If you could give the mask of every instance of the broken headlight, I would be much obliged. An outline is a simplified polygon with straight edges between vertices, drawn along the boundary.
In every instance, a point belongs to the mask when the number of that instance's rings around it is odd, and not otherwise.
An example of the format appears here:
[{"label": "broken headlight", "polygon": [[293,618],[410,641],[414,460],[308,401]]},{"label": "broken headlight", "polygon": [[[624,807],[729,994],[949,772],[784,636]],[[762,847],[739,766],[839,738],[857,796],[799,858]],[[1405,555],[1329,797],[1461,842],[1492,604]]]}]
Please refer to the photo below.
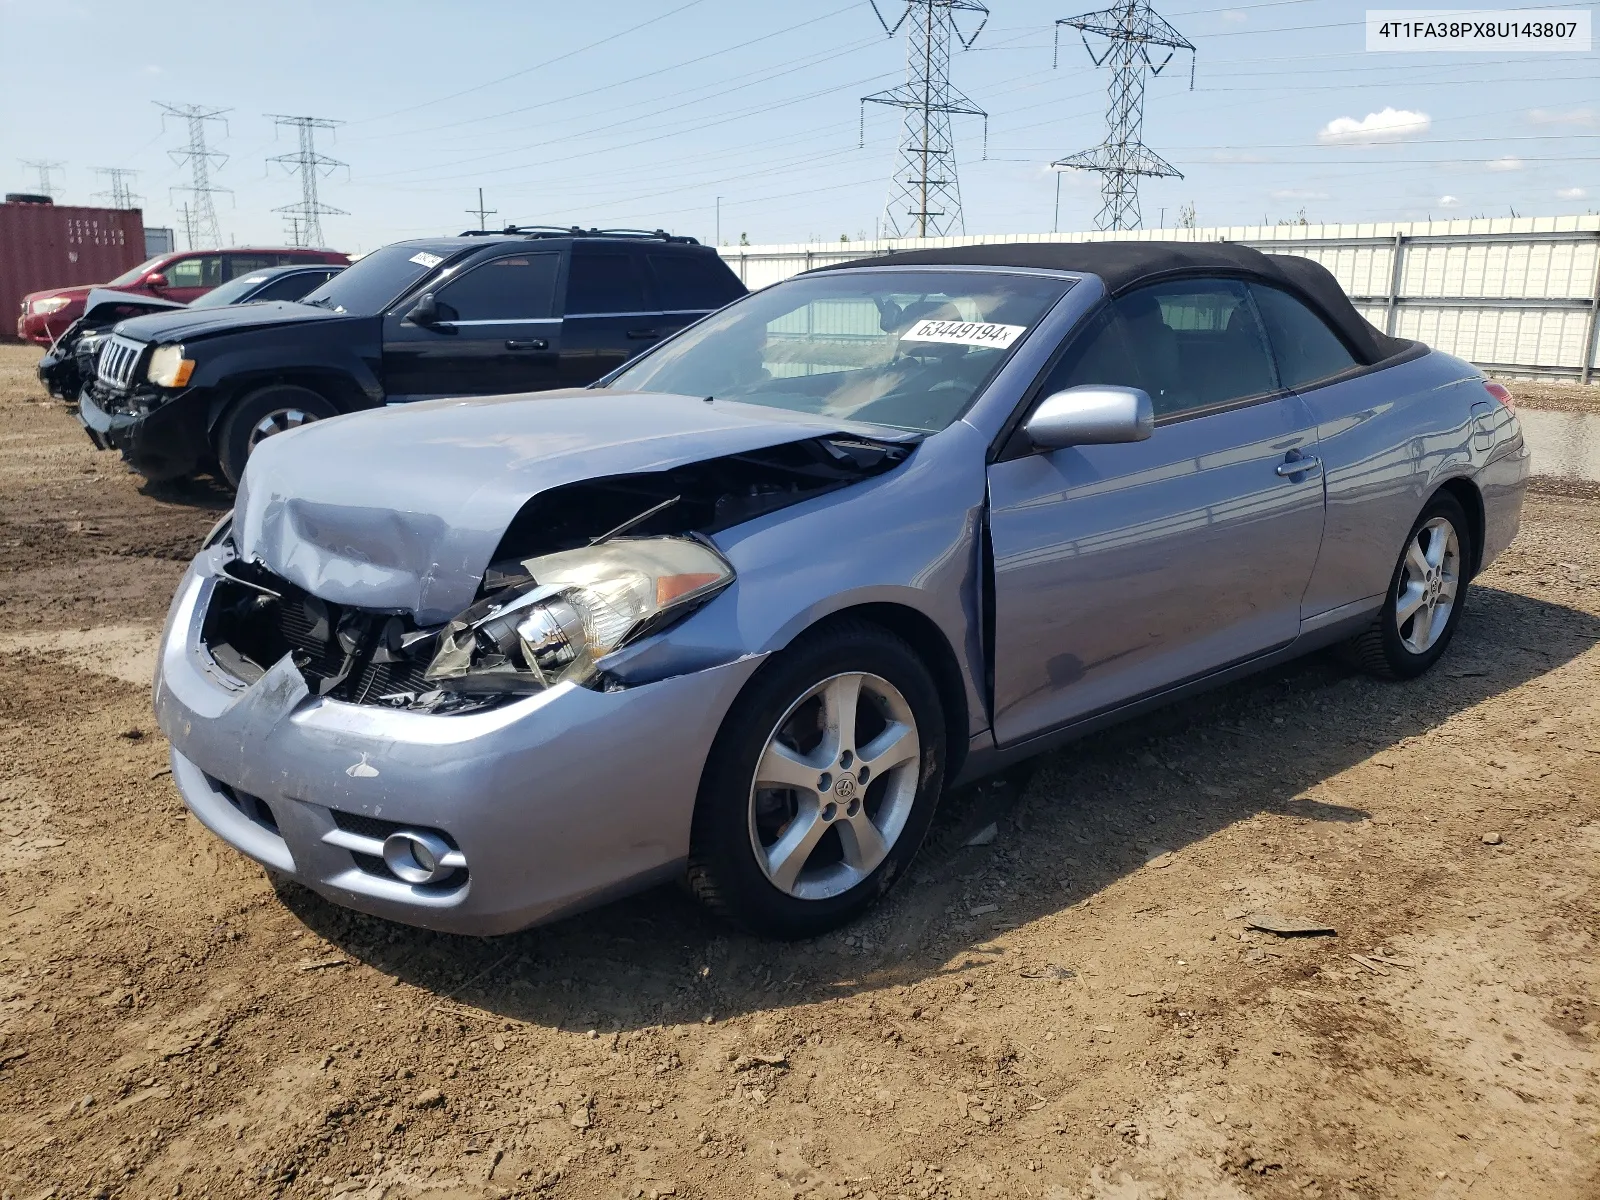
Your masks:
[{"label": "broken headlight", "polygon": [[147,378],[150,383],[162,388],[181,388],[187,384],[195,367],[195,361],[184,357],[184,347],[180,345],[162,345],[152,352],[147,370]]},{"label": "broken headlight", "polygon": [[613,541],[522,560],[526,576],[468,608],[445,627],[424,677],[430,682],[456,691],[536,691],[562,681],[584,682],[594,674],[596,659],[686,613],[733,582],[734,570],[710,544],[687,537],[617,538]]}]

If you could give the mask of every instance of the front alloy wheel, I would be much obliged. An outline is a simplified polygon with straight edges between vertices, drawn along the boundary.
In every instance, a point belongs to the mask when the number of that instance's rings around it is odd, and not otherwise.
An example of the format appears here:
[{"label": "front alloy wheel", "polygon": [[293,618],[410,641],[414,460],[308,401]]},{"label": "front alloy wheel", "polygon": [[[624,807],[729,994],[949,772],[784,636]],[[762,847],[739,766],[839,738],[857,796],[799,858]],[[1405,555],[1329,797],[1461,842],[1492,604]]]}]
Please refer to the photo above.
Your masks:
[{"label": "front alloy wheel", "polygon": [[216,428],[215,451],[218,464],[228,483],[237,489],[249,456],[269,437],[336,415],[338,411],[330,401],[315,391],[294,384],[269,384],[236,400],[223,414]]},{"label": "front alloy wheel", "polygon": [[906,827],[917,793],[920,747],[915,718],[902,693],[886,680],[873,674],[852,671],[818,682],[786,712],[769,737],[750,788],[749,824],[752,847],[770,883],[786,894],[803,900],[826,899],[842,894],[862,882],[884,861]]},{"label": "front alloy wheel", "polygon": [[247,452],[253,452],[262,440],[273,435],[311,423],[319,418],[299,407],[286,407],[272,410],[263,416],[250,430],[247,442]]},{"label": "front alloy wheel", "polygon": [[944,781],[945,720],[937,687],[928,668],[905,641],[875,623],[844,617],[812,630],[763,666],[733,704],[708,757],[693,820],[687,882],[700,899],[728,921],[763,936],[792,938],[818,935],[854,918],[890,886],[915,854],[928,827]]}]

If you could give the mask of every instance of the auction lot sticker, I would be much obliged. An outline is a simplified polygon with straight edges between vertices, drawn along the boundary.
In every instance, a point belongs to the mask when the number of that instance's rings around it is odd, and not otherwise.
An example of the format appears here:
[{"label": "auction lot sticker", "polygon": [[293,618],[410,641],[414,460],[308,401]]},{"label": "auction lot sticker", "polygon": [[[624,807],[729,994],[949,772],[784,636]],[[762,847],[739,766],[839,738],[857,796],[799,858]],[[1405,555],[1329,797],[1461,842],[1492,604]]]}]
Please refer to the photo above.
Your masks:
[{"label": "auction lot sticker", "polygon": [[1505,10],[1473,9],[1421,10],[1366,10],[1366,50],[1381,51],[1432,52],[1502,52],[1506,51],[1585,52],[1591,51],[1591,14],[1586,8]]},{"label": "auction lot sticker", "polygon": [[901,341],[937,342],[984,347],[1008,347],[1026,330],[1025,326],[929,319],[918,322],[902,335]]}]

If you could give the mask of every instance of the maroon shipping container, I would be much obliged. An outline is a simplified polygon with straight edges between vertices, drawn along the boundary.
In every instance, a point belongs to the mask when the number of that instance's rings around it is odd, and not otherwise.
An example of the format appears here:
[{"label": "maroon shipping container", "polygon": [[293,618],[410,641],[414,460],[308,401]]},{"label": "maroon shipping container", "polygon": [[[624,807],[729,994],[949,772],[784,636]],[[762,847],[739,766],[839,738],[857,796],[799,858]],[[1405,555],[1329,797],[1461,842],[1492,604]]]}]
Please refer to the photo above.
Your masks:
[{"label": "maroon shipping container", "polygon": [[82,207],[35,203],[0,203],[0,340],[13,340],[22,297],[35,291],[78,284],[102,284],[145,261],[142,211]]}]

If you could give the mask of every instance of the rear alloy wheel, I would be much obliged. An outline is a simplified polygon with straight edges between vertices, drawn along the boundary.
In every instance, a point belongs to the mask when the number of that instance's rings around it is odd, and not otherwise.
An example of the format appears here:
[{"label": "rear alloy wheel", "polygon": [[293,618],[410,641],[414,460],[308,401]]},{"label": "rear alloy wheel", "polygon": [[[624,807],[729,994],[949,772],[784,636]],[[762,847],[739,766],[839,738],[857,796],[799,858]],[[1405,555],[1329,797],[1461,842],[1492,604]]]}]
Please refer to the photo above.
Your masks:
[{"label": "rear alloy wheel", "polygon": [[720,732],[707,767],[694,823],[688,882],[699,897],[726,919],[760,935],[791,938],[815,935],[852,919],[888,887],[914,855],[930,822],[942,783],[944,752],[943,713],[931,674],[906,643],[875,625],[850,619],[816,631],[768,664],[746,689]]},{"label": "rear alloy wheel", "polygon": [[216,449],[219,466],[230,484],[237,488],[249,456],[262,441],[269,437],[337,414],[334,406],[318,393],[296,385],[276,384],[262,388],[245,396],[230,407],[219,424]]},{"label": "rear alloy wheel", "polygon": [[1443,654],[1457,627],[1466,597],[1471,550],[1470,531],[1463,508],[1454,497],[1442,492],[1429,503],[1413,526],[1394,572],[1385,605],[1373,625],[1347,645],[1347,654],[1357,666],[1385,679],[1410,679],[1422,674]]}]

